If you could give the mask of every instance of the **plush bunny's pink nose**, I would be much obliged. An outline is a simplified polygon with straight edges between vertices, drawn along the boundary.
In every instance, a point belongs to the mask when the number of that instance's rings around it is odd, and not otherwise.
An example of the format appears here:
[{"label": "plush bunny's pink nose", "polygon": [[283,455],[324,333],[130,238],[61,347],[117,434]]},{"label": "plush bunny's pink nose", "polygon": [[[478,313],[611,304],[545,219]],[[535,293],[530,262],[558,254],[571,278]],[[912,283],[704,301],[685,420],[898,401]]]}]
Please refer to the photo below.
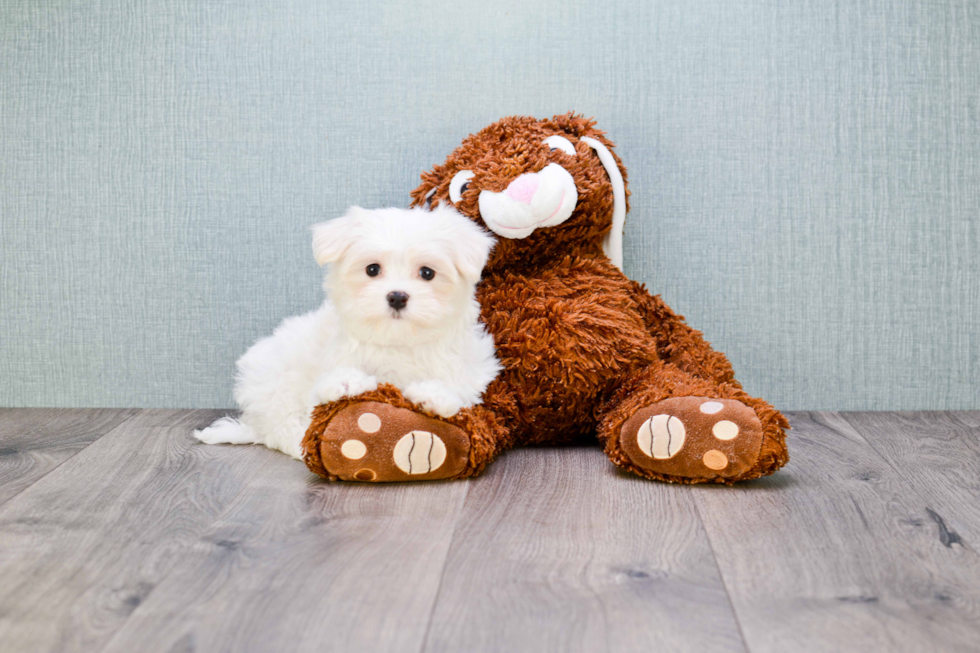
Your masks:
[{"label": "plush bunny's pink nose", "polygon": [[507,186],[506,194],[512,199],[529,205],[538,189],[539,183],[537,175],[533,173],[528,173],[518,177]]}]

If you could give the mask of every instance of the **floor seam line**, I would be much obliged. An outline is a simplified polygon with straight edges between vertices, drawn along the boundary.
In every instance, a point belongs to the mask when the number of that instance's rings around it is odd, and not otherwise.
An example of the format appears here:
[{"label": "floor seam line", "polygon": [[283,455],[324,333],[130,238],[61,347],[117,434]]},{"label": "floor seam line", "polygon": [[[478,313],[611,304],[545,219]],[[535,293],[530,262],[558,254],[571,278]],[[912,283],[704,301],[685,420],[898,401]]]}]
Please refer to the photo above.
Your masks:
[{"label": "floor seam line", "polygon": [[751,652],[738,612],[732,599],[730,591],[719,561],[713,542],[711,535],[703,517],[700,507],[700,501],[698,496],[694,494],[693,501],[695,510],[704,533],[721,583],[741,640],[743,644],[743,650],[747,653]]},{"label": "floor seam line", "polygon": [[131,421],[147,409],[138,409],[135,413],[100,435],[47,471],[15,494],[0,502],[0,510],[2,510],[12,501],[31,488],[46,477],[108,435]]},{"label": "floor seam line", "polygon": [[[872,451],[891,469],[895,476],[895,480],[908,491],[910,498],[918,498],[927,510],[931,510],[928,505],[932,503],[925,494],[906,479],[906,474],[894,464],[890,457],[884,453],[868,438],[859,430],[856,425],[847,418],[843,412],[830,412],[836,415],[846,423],[854,433],[859,436],[866,445]],[[960,540],[959,545],[977,555],[980,551],[975,550],[971,543]],[[933,411],[948,413],[952,411]],[[932,411],[915,411],[919,412],[934,412]]]},{"label": "floor seam line", "polygon": [[[203,534],[225,515],[230,507],[251,485],[257,476],[274,458],[270,458],[261,464],[242,486],[238,493],[232,498],[228,502],[219,513],[196,533],[185,549],[201,542]],[[173,565],[159,580],[147,594],[143,597],[139,606],[131,612],[99,650],[104,651],[108,649],[124,629],[125,624],[147,604],[150,597],[159,586],[163,584],[170,575],[175,572],[180,560],[178,559]],[[262,446],[253,444],[252,446]]]},{"label": "floor seam line", "polygon": [[435,612],[440,600],[449,559],[451,554],[460,523],[468,496],[472,481],[466,479],[466,486],[457,517],[448,543],[441,573],[440,572],[439,583],[432,605],[426,625],[425,633],[423,637],[421,646],[419,650],[422,653],[428,648],[428,641]]}]

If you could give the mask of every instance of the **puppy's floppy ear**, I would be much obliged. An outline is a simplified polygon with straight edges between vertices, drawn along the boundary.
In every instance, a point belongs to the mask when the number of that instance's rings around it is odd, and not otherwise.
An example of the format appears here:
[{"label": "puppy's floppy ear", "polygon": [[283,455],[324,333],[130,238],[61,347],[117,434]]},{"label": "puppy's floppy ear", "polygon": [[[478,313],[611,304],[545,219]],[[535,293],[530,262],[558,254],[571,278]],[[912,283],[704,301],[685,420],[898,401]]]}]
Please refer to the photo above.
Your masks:
[{"label": "puppy's floppy ear", "polygon": [[316,262],[321,265],[338,261],[355,239],[358,228],[359,219],[365,211],[359,207],[355,206],[349,209],[345,215],[313,226],[313,250]]},{"label": "puppy's floppy ear", "polygon": [[450,246],[453,263],[462,277],[468,282],[472,284],[479,282],[483,269],[496,242],[492,236],[472,221],[449,207],[442,207],[434,209],[455,213],[454,222],[459,226],[454,230],[452,242]]}]

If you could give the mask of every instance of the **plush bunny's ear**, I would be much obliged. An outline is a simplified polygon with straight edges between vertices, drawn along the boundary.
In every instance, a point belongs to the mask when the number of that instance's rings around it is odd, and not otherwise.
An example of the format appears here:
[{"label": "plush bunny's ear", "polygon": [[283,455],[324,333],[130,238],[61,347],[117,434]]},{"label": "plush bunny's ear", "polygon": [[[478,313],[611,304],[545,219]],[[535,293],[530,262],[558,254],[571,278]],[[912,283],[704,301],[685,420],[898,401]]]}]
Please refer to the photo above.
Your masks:
[{"label": "plush bunny's ear", "polygon": [[313,250],[316,262],[321,266],[327,263],[334,263],[340,259],[355,239],[360,216],[364,210],[355,206],[350,208],[345,215],[313,226]]},{"label": "plush bunny's ear", "polygon": [[603,244],[604,251],[609,258],[618,268],[622,269],[623,259],[622,241],[626,212],[626,198],[624,181],[621,173],[612,154],[606,146],[596,139],[589,137],[582,137],[581,140],[595,150],[612,184],[614,203],[612,227]]}]

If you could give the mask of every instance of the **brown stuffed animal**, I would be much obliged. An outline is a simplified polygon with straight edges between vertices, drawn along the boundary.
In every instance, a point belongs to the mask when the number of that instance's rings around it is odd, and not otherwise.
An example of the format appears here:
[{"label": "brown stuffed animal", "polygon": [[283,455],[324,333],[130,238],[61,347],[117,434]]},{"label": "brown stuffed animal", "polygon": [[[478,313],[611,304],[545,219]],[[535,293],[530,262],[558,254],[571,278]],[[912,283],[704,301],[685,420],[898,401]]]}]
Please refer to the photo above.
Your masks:
[{"label": "brown stuffed animal", "polygon": [[[311,470],[330,479],[389,481],[461,478],[477,474],[502,451],[518,445],[566,442],[597,434],[613,463],[646,478],[685,483],[731,483],[773,473],[788,461],[784,431],[788,421],[765,401],[748,396],[735,379],[729,362],[660,299],[620,271],[622,222],[628,207],[624,168],[595,122],[570,113],[547,120],[508,117],[467,138],[444,162],[422,176],[422,183],[412,194],[413,206],[450,202],[461,212],[498,235],[498,243],[487,264],[478,292],[484,322],[493,337],[504,369],[486,391],[483,403],[444,420],[410,403],[393,386],[316,408],[304,442],[305,459]],[[344,455],[341,445],[352,438],[365,443],[367,452],[355,459]]]}]

